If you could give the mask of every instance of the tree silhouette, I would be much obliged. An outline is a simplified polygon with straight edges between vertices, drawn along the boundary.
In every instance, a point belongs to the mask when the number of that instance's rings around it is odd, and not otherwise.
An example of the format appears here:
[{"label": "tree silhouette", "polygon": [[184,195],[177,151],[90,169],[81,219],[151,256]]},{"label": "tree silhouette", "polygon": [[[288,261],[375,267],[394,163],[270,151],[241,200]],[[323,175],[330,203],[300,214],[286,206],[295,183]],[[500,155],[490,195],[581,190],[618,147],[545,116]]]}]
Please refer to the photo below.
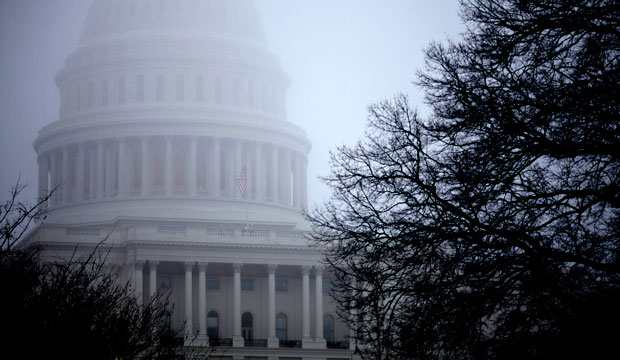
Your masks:
[{"label": "tree silhouette", "polygon": [[467,29],[461,42],[433,43],[426,52],[427,69],[419,75],[418,84],[424,88],[433,113],[429,119],[420,119],[404,95],[369,107],[370,124],[365,139],[352,147],[340,147],[332,157],[332,173],[324,179],[334,192],[331,200],[309,215],[315,229],[314,239],[326,250],[327,262],[335,269],[338,280],[334,292],[341,316],[353,320],[361,353],[368,358],[504,358],[594,357],[610,349],[617,334],[620,260],[620,101],[620,5],[615,1],[565,1],[473,0],[460,2]]},{"label": "tree silhouette", "polygon": [[42,198],[34,207],[19,201],[19,196],[26,186],[18,181],[16,186],[11,189],[9,200],[1,207],[0,262],[0,283],[2,287],[0,294],[0,343],[6,355],[10,351],[25,359],[98,359],[105,360],[156,359],[182,359],[189,355],[201,355],[201,359],[208,357],[209,349],[203,347],[187,351],[180,349],[176,339],[182,330],[172,330],[166,325],[171,309],[166,295],[157,294],[143,305],[138,302],[127,284],[121,284],[116,276],[105,269],[105,260],[97,249],[84,258],[75,256],[52,263],[42,262],[39,258],[40,249],[20,246],[18,242],[34,218],[44,219],[44,212],[40,206],[50,197]]}]

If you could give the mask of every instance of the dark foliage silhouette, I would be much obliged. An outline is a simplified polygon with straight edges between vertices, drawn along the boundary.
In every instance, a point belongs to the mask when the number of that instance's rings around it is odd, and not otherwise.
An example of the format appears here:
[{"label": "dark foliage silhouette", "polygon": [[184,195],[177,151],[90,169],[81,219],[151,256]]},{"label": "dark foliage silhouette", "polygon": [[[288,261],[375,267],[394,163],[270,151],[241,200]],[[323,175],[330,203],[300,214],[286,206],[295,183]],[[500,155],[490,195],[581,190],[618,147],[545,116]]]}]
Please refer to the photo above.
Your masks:
[{"label": "dark foliage silhouette", "polygon": [[[173,331],[166,323],[171,309],[166,296],[157,294],[145,304],[139,304],[128,285],[121,285],[116,276],[105,270],[104,261],[97,249],[84,258],[76,256],[51,263],[40,261],[40,249],[24,247],[17,243],[35,217],[43,220],[44,213],[39,206],[45,202],[47,197],[34,206],[19,201],[19,194],[26,187],[18,181],[17,185],[11,190],[10,197],[2,207],[1,217],[0,280],[2,287],[0,294],[0,309],[2,321],[0,328],[0,342],[5,354],[13,353],[24,359],[100,359],[104,360],[155,359],[184,359],[188,352],[180,351],[176,339],[181,330]],[[206,355],[209,349],[198,349]]]},{"label": "dark foliage silhouette", "polygon": [[424,88],[433,113],[429,119],[421,119],[403,96],[371,106],[366,138],[353,147],[341,147],[332,155],[332,173],[324,179],[334,192],[330,201],[309,215],[316,231],[314,238],[325,249],[328,263],[335,269],[338,280],[334,292],[341,316],[353,320],[360,351],[366,358],[518,359],[594,357],[612,349],[619,319],[620,223],[620,5],[615,1],[568,1],[470,0],[460,4],[467,29],[461,42],[433,43],[426,51],[427,69],[419,75],[418,84]]}]

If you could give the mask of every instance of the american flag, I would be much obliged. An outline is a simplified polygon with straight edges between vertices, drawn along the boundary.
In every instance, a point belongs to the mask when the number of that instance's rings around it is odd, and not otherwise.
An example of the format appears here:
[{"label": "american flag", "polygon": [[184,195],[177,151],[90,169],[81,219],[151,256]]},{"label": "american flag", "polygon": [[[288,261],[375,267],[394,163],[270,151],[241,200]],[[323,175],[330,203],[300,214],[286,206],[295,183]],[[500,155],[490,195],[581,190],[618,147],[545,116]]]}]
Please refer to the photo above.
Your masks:
[{"label": "american flag", "polygon": [[236,178],[236,182],[239,190],[243,198],[246,198],[246,192],[247,186],[246,188],[247,182],[247,172],[246,167],[243,167],[243,168],[237,176]]}]

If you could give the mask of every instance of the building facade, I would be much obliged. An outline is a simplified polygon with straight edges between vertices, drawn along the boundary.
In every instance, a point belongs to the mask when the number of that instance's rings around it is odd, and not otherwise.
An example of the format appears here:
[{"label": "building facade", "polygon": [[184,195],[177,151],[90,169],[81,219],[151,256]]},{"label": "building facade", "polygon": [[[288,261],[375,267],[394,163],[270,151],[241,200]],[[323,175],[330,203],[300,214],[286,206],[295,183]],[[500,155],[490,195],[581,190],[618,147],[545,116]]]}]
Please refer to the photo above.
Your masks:
[{"label": "building facade", "polygon": [[61,95],[59,119],[41,129],[33,145],[38,156],[40,198],[52,194],[46,205],[47,217],[26,241],[43,245],[45,258],[51,261],[79,252],[88,253],[97,246],[107,252],[107,265],[125,281],[132,281],[138,300],[144,302],[157,291],[167,291],[176,308],[170,319],[173,327],[185,324],[187,345],[216,345],[216,355],[237,359],[345,359],[354,356],[348,341],[349,328],[336,317],[335,306],[328,294],[330,274],[321,266],[321,253],[307,244],[304,235],[311,229],[301,214],[307,206],[307,157],[311,146],[302,129],[287,121],[285,104],[288,80],[275,56],[269,51],[258,14],[251,0],[95,0],[86,19],[80,43],[55,79]]}]

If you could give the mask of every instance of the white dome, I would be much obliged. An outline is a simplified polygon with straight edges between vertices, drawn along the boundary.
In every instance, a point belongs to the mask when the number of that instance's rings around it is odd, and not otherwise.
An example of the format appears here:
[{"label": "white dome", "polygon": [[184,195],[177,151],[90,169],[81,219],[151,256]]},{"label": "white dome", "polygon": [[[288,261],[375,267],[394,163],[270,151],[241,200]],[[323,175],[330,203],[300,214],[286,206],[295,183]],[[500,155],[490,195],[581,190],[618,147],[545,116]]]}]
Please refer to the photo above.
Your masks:
[{"label": "white dome", "polygon": [[[95,0],[87,18],[79,46],[67,59],[65,68],[55,78],[62,96],[59,120],[43,128],[33,146],[39,155],[41,194],[61,184],[50,204],[49,220],[64,224],[111,221],[115,218],[141,218],[192,221],[277,223],[308,228],[299,211],[306,206],[306,165],[310,144],[302,129],[286,121],[286,93],[288,81],[277,58],[268,50],[258,14],[251,0]],[[243,170],[247,175],[247,202],[240,196],[235,177]]]}]

